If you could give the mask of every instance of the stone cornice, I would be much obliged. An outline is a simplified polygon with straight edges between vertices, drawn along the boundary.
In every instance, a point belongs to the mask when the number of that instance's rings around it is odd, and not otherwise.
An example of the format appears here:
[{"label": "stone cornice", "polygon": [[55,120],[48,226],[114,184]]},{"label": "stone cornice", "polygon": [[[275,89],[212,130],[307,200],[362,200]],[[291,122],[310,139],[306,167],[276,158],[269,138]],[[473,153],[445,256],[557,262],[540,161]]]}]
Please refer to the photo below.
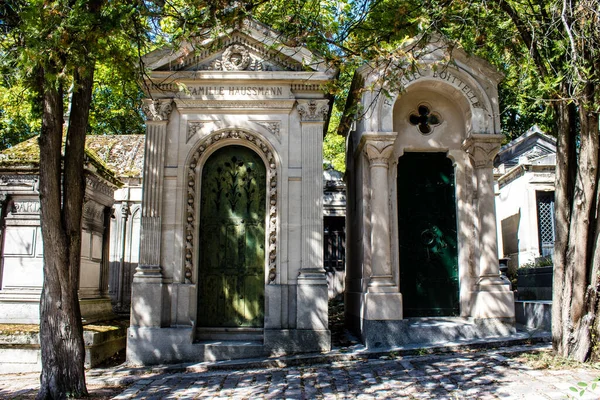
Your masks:
[{"label": "stone cornice", "polygon": [[186,113],[193,112],[196,110],[216,109],[227,110],[240,110],[240,109],[248,111],[255,110],[264,110],[262,109],[274,110],[291,111],[296,100],[203,100],[181,99],[176,99],[175,102],[179,111]]}]

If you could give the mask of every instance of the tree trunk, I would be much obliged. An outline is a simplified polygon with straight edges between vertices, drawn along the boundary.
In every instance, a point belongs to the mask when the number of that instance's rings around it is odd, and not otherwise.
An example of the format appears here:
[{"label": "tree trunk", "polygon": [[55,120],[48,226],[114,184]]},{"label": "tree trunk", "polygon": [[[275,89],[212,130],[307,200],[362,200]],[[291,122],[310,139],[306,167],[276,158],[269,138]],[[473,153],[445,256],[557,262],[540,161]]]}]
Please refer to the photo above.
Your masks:
[{"label": "tree trunk", "polygon": [[[577,104],[578,115],[575,116],[574,105],[558,106],[559,141],[558,145],[556,185],[557,199],[557,212],[556,216],[557,236],[555,245],[553,301],[553,346],[559,355],[585,362],[590,357],[592,349],[592,341],[598,303],[598,267],[600,259],[600,250],[598,246],[598,179],[599,157],[598,114],[590,111],[590,103],[584,100],[590,97],[583,94],[583,100]],[[577,120],[579,124],[579,135],[575,134]],[[593,95],[593,86],[585,89]]]},{"label": "tree trunk", "polygon": [[61,158],[63,128],[62,124],[63,108],[62,90],[47,86],[43,92],[43,102],[44,106],[40,139],[40,196],[42,233],[44,242],[44,283],[40,307],[40,339],[42,354],[42,371],[40,388],[37,399],[57,399],[87,396],[84,365],[85,353],[81,315],[78,296],[80,266],[82,210],[85,187],[85,179],[83,170],[85,137],[93,83],[93,62],[86,66],[74,74],[74,88],[69,127],[67,133],[64,158]]}]

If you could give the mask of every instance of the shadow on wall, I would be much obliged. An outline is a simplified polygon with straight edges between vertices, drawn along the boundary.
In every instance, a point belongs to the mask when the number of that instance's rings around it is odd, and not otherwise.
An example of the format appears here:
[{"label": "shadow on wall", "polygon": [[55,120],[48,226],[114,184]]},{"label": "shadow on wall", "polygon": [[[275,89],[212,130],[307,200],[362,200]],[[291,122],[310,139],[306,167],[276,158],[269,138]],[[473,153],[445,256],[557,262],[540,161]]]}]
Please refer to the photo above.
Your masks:
[{"label": "shadow on wall", "polygon": [[519,266],[519,229],[521,218],[521,211],[519,208],[519,212],[506,218],[501,221],[501,227],[503,247],[503,256],[510,258],[508,265],[509,269],[508,274],[516,274],[516,270]]}]

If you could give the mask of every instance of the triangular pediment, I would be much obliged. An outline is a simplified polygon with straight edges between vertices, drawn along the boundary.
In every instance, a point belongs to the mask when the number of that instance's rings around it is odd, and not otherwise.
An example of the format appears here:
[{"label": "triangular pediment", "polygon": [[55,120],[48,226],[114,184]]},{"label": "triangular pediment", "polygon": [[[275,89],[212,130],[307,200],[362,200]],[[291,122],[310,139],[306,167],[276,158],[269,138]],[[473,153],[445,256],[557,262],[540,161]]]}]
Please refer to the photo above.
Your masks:
[{"label": "triangular pediment", "polygon": [[186,43],[177,51],[167,48],[158,50],[149,54],[145,58],[145,62],[151,71],[222,71],[226,72],[253,71],[317,71],[321,72],[328,70],[323,61],[304,48],[292,48],[281,43],[281,35],[262,24],[252,20],[245,20],[241,27],[232,29],[213,39],[208,39],[196,44]]}]

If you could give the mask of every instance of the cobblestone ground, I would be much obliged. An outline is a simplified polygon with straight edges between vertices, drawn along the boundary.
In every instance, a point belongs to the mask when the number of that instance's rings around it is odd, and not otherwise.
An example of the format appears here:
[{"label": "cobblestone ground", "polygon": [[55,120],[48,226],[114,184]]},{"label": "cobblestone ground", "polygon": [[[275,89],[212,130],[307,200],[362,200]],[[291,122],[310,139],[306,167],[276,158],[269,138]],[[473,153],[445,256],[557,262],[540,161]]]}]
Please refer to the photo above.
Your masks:
[{"label": "cobblestone ground", "polygon": [[[544,369],[534,369],[517,356],[513,355],[515,348],[421,356],[387,357],[380,359],[336,362],[325,364],[283,368],[202,372],[158,372],[135,375],[125,369],[117,370],[91,370],[88,374],[88,383],[92,397],[123,399],[366,399],[563,399],[573,394],[575,398],[590,399],[600,399],[600,389],[585,392],[582,396],[569,390],[580,382],[590,382],[600,375],[600,371],[586,368]],[[35,386],[17,388],[16,379],[12,387],[10,379],[0,384],[0,398],[28,398],[35,393]],[[112,386],[112,392],[105,390]],[[125,390],[114,389],[120,386]]]}]

